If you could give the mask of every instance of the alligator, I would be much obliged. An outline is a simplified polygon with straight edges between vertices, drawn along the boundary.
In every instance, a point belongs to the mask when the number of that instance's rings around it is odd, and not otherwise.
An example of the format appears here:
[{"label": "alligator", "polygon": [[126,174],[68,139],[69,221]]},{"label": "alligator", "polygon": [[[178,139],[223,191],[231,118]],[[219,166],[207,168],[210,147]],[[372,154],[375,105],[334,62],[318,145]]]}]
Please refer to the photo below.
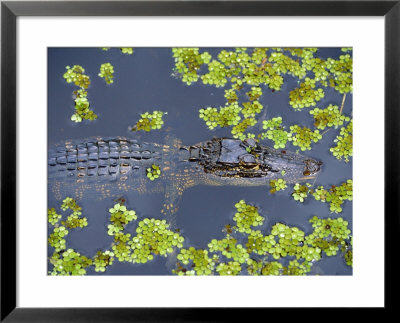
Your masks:
[{"label": "alligator", "polygon": [[[48,177],[49,189],[54,192],[56,200],[72,194],[78,200],[89,194],[94,194],[98,199],[119,196],[125,192],[147,193],[156,192],[165,192],[165,203],[161,212],[167,215],[171,215],[177,212],[177,204],[184,190],[198,184],[213,185],[259,186],[268,184],[270,180],[282,178],[289,183],[315,179],[321,169],[322,162],[313,159],[300,154],[284,150],[277,150],[260,144],[254,139],[241,140],[229,138],[216,138],[191,146],[183,146],[179,140],[173,139],[169,140],[169,144],[141,143],[137,140],[119,137],[115,138],[97,138],[74,142],[69,141],[49,149],[48,160]],[[154,164],[159,165],[161,172],[160,177],[154,181],[148,180],[146,170]]]}]

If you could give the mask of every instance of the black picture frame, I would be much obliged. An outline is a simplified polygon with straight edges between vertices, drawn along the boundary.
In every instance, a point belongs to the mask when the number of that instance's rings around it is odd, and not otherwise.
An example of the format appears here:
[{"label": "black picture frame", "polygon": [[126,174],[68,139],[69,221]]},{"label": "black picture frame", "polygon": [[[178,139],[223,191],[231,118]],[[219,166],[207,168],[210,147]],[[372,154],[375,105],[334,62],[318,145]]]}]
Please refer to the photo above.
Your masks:
[{"label": "black picture frame", "polygon": [[[391,242],[392,237],[398,235],[399,223],[399,151],[400,69],[400,1],[265,1],[258,1],[84,1],[80,2],[38,1],[1,1],[1,241],[1,295],[1,322],[128,322],[150,322],[223,321],[234,321],[238,319],[238,311],[245,311],[245,308],[216,308],[212,309],[196,308],[59,308],[20,308],[16,306],[17,293],[16,286],[17,273],[16,254],[16,160],[16,137],[17,133],[16,122],[16,19],[20,16],[384,16],[385,22],[385,168],[385,302],[385,309],[390,309],[394,304],[389,301],[389,286],[395,287],[398,274],[388,266],[388,256],[395,254],[395,244]],[[373,169],[372,161],[371,176],[382,176],[382,169]],[[259,312],[265,309],[251,309],[251,316],[266,314]]]}]

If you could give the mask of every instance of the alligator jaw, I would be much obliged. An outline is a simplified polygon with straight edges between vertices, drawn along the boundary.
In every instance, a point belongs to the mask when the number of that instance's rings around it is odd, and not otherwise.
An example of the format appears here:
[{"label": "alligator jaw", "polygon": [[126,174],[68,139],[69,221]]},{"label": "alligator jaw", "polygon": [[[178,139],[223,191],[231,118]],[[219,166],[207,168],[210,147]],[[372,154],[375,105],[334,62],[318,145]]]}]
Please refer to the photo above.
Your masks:
[{"label": "alligator jaw", "polygon": [[320,171],[322,162],[314,160],[299,154],[283,150],[276,150],[266,146],[260,145],[253,139],[249,139],[242,141],[237,139],[223,138],[215,138],[210,141],[191,146],[187,148],[189,156],[188,161],[192,162],[196,162],[202,166],[205,173],[210,173],[220,177],[273,179],[274,178],[283,178],[290,182],[305,180],[314,179]]}]

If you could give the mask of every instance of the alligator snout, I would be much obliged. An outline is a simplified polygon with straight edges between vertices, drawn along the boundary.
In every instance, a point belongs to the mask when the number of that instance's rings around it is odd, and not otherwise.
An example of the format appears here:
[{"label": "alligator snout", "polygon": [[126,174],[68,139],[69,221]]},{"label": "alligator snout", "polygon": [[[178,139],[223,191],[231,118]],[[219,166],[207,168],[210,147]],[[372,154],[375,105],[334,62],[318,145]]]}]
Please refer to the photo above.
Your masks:
[{"label": "alligator snout", "polygon": [[303,173],[304,176],[307,176],[318,173],[320,170],[323,163],[321,161],[317,161],[309,159],[308,159],[304,161],[305,165]]}]

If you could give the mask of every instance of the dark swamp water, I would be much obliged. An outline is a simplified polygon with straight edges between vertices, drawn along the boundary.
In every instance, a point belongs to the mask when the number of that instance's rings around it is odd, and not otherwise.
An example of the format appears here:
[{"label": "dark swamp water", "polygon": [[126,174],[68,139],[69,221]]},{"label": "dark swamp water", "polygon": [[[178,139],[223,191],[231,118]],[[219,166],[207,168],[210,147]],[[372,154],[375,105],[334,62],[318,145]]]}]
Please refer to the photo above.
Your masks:
[{"label": "dark swamp water", "polygon": [[[213,137],[231,137],[230,128],[220,128],[210,131],[198,115],[198,109],[210,106],[216,107],[225,105],[224,88],[204,85],[198,82],[188,86],[179,79],[172,76],[174,64],[171,48],[134,48],[134,55],[124,55],[116,48],[106,51],[96,48],[48,48],[48,142],[49,148],[68,139],[77,140],[97,136],[124,136],[149,142],[164,143],[167,134],[171,134],[182,141],[185,146],[209,140]],[[176,225],[185,239],[184,247],[206,248],[211,239],[221,239],[226,235],[222,230],[226,224],[231,223],[236,210],[234,205],[243,198],[247,203],[258,206],[260,214],[266,218],[260,230],[268,233],[272,225],[279,222],[300,228],[306,235],[312,232],[312,227],[308,220],[315,215],[321,218],[336,218],[340,216],[349,222],[349,227],[352,231],[352,202],[346,201],[342,206],[343,212],[339,214],[330,213],[328,203],[322,203],[310,198],[301,204],[291,197],[292,184],[285,190],[271,195],[268,186],[250,187],[222,186],[195,186],[184,191],[176,218]],[[88,198],[77,201],[89,223],[84,229],[71,230],[67,238],[67,248],[72,248],[88,257],[93,257],[98,249],[104,250],[111,245],[113,238],[107,234],[108,210],[114,203],[116,197],[98,201]],[[289,92],[297,86],[297,80],[286,75],[281,91],[272,92],[268,89],[263,89],[263,94],[259,100],[264,107],[258,119],[268,119],[282,115],[285,125],[297,124],[313,128],[313,120],[308,108],[296,112],[289,104]],[[302,153],[324,163],[322,170],[315,183],[326,187],[339,184],[352,178],[352,162],[338,161],[329,151],[340,128],[328,131],[320,142],[311,144],[312,150]],[[81,65],[92,82],[87,93],[91,107],[98,116],[98,120],[75,123],[70,119],[75,110],[72,92],[79,88],[64,81],[65,66]],[[88,275],[172,275],[164,257],[156,256],[153,260],[143,264],[122,263],[116,260],[104,273],[96,273],[92,267],[86,270]],[[127,208],[136,210],[139,220],[145,217],[163,218],[160,212],[164,201],[163,193],[139,195],[126,193]],[[352,275],[352,268],[346,265],[342,254],[324,258],[312,265],[310,275]],[[128,129],[138,120],[141,113],[159,110],[169,112],[164,117],[163,129],[147,132],[133,132]],[[341,106],[342,95],[331,89],[327,88],[323,99],[316,104],[322,108],[332,104]],[[109,61],[114,67],[114,84],[108,85],[98,75],[99,65]],[[340,48],[320,48],[315,56],[338,58],[342,53]],[[56,199],[50,187],[48,193],[48,206],[60,210],[61,201]],[[347,94],[343,112],[349,117],[352,113],[352,94]],[[206,48],[214,58],[221,49]],[[261,121],[255,127],[254,132],[262,132]],[[294,151],[298,148],[288,143],[286,149]],[[274,145],[266,139],[263,144]],[[49,257],[53,252],[53,248],[49,247]]]}]

